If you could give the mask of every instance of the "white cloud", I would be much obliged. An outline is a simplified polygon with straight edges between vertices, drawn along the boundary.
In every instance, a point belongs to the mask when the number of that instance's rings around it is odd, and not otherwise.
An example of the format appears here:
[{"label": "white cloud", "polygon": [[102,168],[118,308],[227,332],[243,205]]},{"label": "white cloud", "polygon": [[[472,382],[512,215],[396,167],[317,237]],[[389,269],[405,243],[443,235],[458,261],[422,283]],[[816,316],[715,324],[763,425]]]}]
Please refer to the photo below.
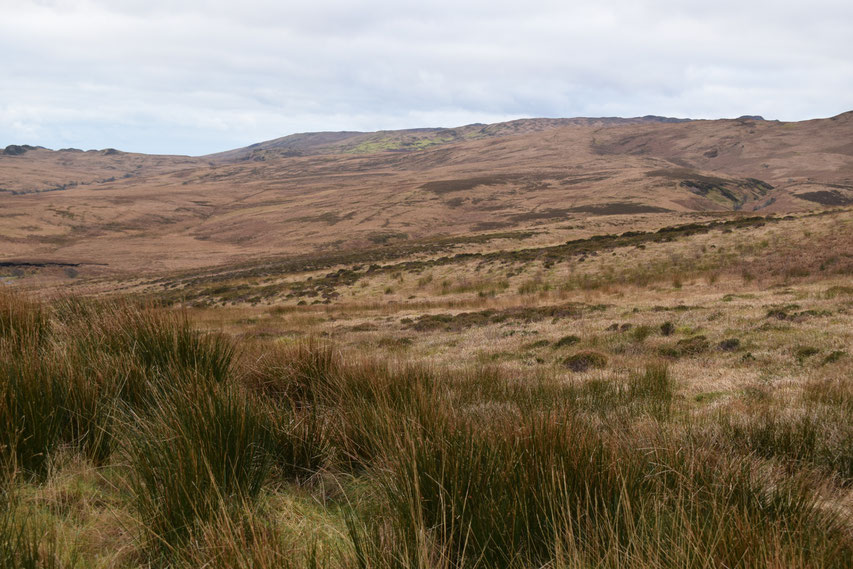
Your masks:
[{"label": "white cloud", "polygon": [[445,126],[526,116],[580,116],[661,114],[705,118],[757,114],[788,120],[833,115],[853,107],[853,3],[819,0],[808,3],[721,0],[702,3],[662,0],[492,2],[449,0],[413,3],[386,0],[289,2],[246,0],[241,3],[193,0],[179,2],[66,0],[32,2],[0,0],[0,144],[27,143],[49,146],[114,147],[147,152],[208,153],[300,131]]}]

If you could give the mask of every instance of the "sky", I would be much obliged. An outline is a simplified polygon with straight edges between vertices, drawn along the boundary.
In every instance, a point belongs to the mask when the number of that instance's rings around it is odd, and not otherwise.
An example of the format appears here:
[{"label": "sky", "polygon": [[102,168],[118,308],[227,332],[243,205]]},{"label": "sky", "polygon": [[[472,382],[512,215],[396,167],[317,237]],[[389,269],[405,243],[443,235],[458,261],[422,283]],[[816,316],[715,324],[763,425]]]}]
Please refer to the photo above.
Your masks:
[{"label": "sky", "polygon": [[134,152],[203,155],[300,132],[332,130],[374,130],[488,123],[527,117],[626,116],[658,115],[697,118],[725,118],[747,114],[788,121],[831,116],[853,109],[853,3],[849,0],[754,1],[748,0],[561,0],[312,0],[308,1],[232,0],[0,0],[0,145],[29,144],[55,148],[116,148]]}]

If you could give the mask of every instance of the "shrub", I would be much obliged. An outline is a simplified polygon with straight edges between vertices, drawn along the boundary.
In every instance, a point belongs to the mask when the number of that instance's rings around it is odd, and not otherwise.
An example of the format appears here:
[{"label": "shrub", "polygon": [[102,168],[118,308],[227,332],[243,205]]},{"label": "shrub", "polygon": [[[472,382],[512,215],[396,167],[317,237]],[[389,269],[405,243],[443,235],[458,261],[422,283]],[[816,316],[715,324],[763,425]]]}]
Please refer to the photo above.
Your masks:
[{"label": "shrub", "polygon": [[553,348],[559,348],[569,346],[579,343],[582,339],[576,335],[568,335],[561,338],[556,342],[554,343]]},{"label": "shrub", "polygon": [[591,351],[581,351],[570,356],[563,360],[563,365],[572,371],[577,372],[582,372],[591,369],[603,369],[607,364],[607,357],[599,352]]},{"label": "shrub", "polygon": [[682,355],[695,355],[707,351],[710,345],[706,337],[702,335],[698,335],[680,340],[676,343],[676,348]]},{"label": "shrub", "polygon": [[631,335],[634,340],[639,343],[643,342],[647,338],[652,334],[652,327],[645,325],[640,325],[635,328],[631,331]]}]

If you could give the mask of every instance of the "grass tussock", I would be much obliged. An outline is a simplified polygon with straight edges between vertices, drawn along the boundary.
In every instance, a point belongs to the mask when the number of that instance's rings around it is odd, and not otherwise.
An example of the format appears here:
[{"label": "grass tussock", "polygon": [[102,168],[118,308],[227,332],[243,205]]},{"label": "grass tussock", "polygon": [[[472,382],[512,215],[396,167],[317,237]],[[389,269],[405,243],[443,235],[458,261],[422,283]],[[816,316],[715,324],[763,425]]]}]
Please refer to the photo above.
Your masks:
[{"label": "grass tussock", "polygon": [[160,396],[144,417],[133,417],[136,424],[126,440],[132,460],[131,485],[139,514],[155,543],[172,546],[189,536],[194,524],[211,519],[222,504],[249,502],[256,497],[269,477],[274,440],[268,417],[245,397],[229,389],[182,390]]},{"label": "grass tussock", "polygon": [[24,346],[39,344],[49,336],[50,330],[50,324],[47,313],[42,304],[23,295],[0,289],[0,342],[20,348]]},{"label": "grass tussock", "polygon": [[775,558],[797,566],[803,554],[802,545],[809,542],[811,561],[823,566],[844,566],[851,553],[841,522],[819,510],[814,497],[800,481],[769,483],[748,457],[727,456],[689,445],[674,433],[655,431],[647,435],[603,434],[576,415],[543,415],[520,423],[511,420],[497,421],[490,431],[455,421],[403,431],[392,454],[392,464],[382,479],[386,514],[364,525],[351,527],[361,567],[536,567],[552,564],[563,566],[717,567],[721,566],[762,567]]},{"label": "grass tussock", "polygon": [[563,365],[570,370],[574,372],[584,372],[591,369],[602,369],[606,367],[608,362],[608,357],[604,354],[599,352],[588,350],[575,353],[563,360]]},{"label": "grass tussock", "polygon": [[849,486],[853,481],[853,423],[850,419],[850,414],[853,409],[853,388],[848,381],[841,379],[829,379],[810,382],[805,385],[800,395],[793,401],[776,400],[770,395],[755,402],[747,412],[742,414],[723,414],[718,418],[722,434],[721,439],[738,449],[779,461],[794,472],[805,466],[822,470],[843,486]]}]

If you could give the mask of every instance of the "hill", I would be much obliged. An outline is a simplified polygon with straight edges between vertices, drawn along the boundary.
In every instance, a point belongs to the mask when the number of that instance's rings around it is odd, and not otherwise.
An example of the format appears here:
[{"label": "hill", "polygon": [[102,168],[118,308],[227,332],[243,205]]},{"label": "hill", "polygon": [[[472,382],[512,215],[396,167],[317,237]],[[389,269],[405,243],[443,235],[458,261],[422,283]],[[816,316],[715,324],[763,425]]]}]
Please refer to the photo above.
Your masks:
[{"label": "hill", "polygon": [[647,228],[741,212],[783,214],[853,204],[853,112],[831,118],[789,123],[763,120],[758,117],[708,121],[647,117],[632,119],[530,119],[490,125],[368,133],[318,133],[295,135],[224,153],[201,157],[139,155],[111,150],[83,151],[17,147],[0,155],[0,260],[7,264],[52,262],[78,265],[77,272],[135,275],[231,264],[271,257],[418,244],[433,240],[519,231],[536,233],[541,241],[586,237],[616,227]]}]

